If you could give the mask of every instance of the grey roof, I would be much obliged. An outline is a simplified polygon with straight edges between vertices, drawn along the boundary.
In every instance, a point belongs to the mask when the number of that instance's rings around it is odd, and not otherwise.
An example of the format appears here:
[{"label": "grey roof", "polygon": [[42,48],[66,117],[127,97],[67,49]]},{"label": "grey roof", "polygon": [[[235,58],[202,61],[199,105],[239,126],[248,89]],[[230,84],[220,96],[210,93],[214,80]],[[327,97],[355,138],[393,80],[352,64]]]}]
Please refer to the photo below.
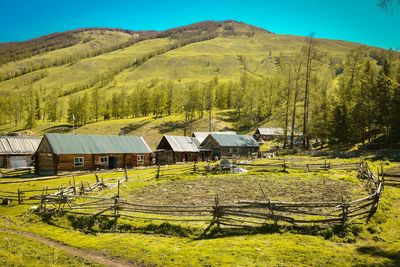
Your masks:
[{"label": "grey roof", "polygon": [[12,155],[12,154],[16,155],[27,154],[25,155],[33,154],[35,153],[40,143],[41,139],[41,138],[37,137],[25,136],[0,136],[0,154],[8,155]]},{"label": "grey roof", "polygon": [[199,152],[199,150],[193,137],[181,136],[174,136],[164,135],[164,136],[170,145],[173,151],[178,152]]},{"label": "grey roof", "polygon": [[209,134],[236,134],[236,132],[232,131],[222,131],[220,132],[194,132],[192,133],[192,137],[195,137],[197,140],[200,145],[205,139],[206,139]]},{"label": "grey roof", "polygon": [[279,128],[269,127],[267,128],[258,128],[259,133],[262,135],[270,135],[272,136],[281,135],[279,136],[284,135],[284,130],[283,128]]},{"label": "grey roof", "polygon": [[[233,147],[259,147],[259,144],[252,136],[248,135],[228,134],[210,134],[210,135],[220,146]],[[204,145],[204,142],[201,144]]]},{"label": "grey roof", "polygon": [[99,135],[71,135],[67,134],[47,133],[45,136],[49,142],[54,153],[59,155],[62,154],[106,154],[113,153],[117,154],[142,153],[150,153],[152,152],[150,148],[142,137],[134,136]]}]

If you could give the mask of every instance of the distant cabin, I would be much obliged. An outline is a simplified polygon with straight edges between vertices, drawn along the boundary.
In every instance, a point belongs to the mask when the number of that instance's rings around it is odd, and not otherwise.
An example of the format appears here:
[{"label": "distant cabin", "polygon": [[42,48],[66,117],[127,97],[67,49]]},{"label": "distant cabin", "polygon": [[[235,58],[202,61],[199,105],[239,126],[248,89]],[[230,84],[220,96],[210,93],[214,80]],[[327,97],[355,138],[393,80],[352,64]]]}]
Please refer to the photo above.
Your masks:
[{"label": "distant cabin", "polygon": [[37,174],[42,175],[54,175],[59,172],[68,171],[82,171],[102,169],[130,168],[140,166],[150,166],[152,161],[151,157],[152,151],[143,138],[144,137],[132,136],[90,135],[76,135],[49,133],[44,136],[35,155],[35,169]]},{"label": "distant cabin", "polygon": [[41,140],[41,137],[21,136],[0,136],[0,168],[14,168],[12,169],[25,168],[31,166],[34,158],[33,156],[37,149]]},{"label": "distant cabin", "polygon": [[198,142],[193,137],[183,136],[178,136],[164,135],[157,147],[157,151],[156,152],[157,156],[157,160],[156,160],[158,164],[174,164],[177,162],[182,162],[195,161],[199,160],[200,150],[196,144]]},{"label": "distant cabin", "polygon": [[198,146],[204,141],[209,134],[236,134],[236,132],[232,131],[222,131],[218,132],[194,132],[192,133],[192,137],[194,137],[197,141]]},{"label": "distant cabin", "polygon": [[213,156],[223,157],[242,156],[246,156],[250,155],[259,151],[259,144],[252,136],[248,135],[230,134],[225,134],[213,133],[208,135],[206,139],[200,144],[203,149],[211,149]]},{"label": "distant cabin", "polygon": [[255,131],[254,137],[256,140],[261,141],[261,140],[266,141],[274,140],[284,138],[285,134],[285,133],[283,128],[279,128],[269,127],[267,128],[257,128],[256,133]]}]

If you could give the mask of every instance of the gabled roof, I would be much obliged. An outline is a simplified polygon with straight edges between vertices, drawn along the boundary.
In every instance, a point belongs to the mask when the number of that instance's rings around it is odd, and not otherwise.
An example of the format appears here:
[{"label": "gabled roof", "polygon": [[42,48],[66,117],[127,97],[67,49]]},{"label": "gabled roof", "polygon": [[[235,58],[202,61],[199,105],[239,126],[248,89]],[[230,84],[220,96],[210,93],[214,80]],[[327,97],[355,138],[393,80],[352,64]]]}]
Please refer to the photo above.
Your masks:
[{"label": "gabled roof", "polygon": [[280,136],[284,135],[284,129],[282,128],[269,127],[267,128],[258,128],[259,133],[262,135],[268,135],[275,136],[279,135]]},{"label": "gabled roof", "polygon": [[40,143],[41,139],[41,138],[37,137],[25,136],[0,136],[0,154],[12,155],[12,154],[16,155],[27,154],[25,155],[33,154],[35,153]]},{"label": "gabled roof", "polygon": [[201,145],[203,146],[208,138],[213,138],[220,146],[231,147],[259,147],[259,144],[252,136],[248,135],[228,134],[210,134],[206,139]]},{"label": "gabled roof", "polygon": [[53,152],[58,155],[63,154],[106,154],[113,153],[117,154],[144,153],[150,153],[152,152],[150,148],[142,137],[134,136],[99,135],[73,135],[67,134],[47,133],[45,136],[49,143]]},{"label": "gabled roof", "polygon": [[176,136],[164,135],[165,140],[168,142],[171,147],[172,150],[176,152],[199,152],[199,150],[193,137],[181,136]]},{"label": "gabled roof", "polygon": [[200,145],[205,139],[206,139],[209,134],[236,134],[236,132],[232,131],[222,131],[220,132],[194,132],[192,133],[192,137],[195,137],[197,140]]}]

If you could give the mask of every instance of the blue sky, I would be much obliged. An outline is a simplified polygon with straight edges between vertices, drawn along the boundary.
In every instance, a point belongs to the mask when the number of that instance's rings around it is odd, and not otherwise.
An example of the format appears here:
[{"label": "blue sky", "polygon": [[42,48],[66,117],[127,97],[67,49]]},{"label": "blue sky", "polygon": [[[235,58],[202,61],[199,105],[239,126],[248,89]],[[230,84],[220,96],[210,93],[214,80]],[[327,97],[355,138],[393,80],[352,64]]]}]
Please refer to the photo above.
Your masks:
[{"label": "blue sky", "polygon": [[377,7],[377,0],[239,0],[221,0],[177,1],[145,0],[141,1],[133,0],[116,0],[110,1],[98,0],[0,0],[1,11],[0,16],[0,42],[25,40],[51,33],[85,27],[112,27],[136,30],[154,29],[160,30],[206,20],[216,20],[233,19],[255,25],[277,33],[299,35],[307,35],[313,31],[319,37],[352,41],[387,48],[395,48],[400,50],[400,5],[393,4],[393,9],[385,11]]}]

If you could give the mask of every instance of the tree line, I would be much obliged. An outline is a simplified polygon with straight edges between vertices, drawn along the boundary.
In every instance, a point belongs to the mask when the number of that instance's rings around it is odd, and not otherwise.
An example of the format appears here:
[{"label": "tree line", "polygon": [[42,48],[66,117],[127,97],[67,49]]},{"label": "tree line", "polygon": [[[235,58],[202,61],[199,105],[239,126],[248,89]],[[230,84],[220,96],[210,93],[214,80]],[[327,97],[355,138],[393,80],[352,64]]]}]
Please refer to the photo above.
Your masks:
[{"label": "tree line", "polygon": [[[302,147],[309,149],[313,140],[317,140],[321,147],[328,143],[337,146],[345,146],[358,143],[367,143],[379,140],[392,142],[400,140],[400,65],[399,54],[391,51],[368,49],[364,47],[356,47],[343,58],[329,55],[319,50],[317,41],[311,35],[301,50],[293,54],[282,54],[276,57],[276,69],[272,75],[260,77],[245,70],[238,79],[221,81],[217,76],[207,82],[182,83],[175,81],[153,79],[149,82],[142,82],[133,87],[117,86],[112,77],[106,81],[107,87],[99,83],[89,86],[87,90],[75,92],[68,96],[56,90],[60,95],[45,94],[47,90],[31,88],[27,91],[14,93],[0,98],[0,104],[4,107],[0,113],[0,123],[22,124],[30,129],[41,120],[60,121],[66,117],[68,121],[78,126],[101,120],[148,116],[160,117],[164,115],[183,114],[185,130],[198,119],[207,118],[209,130],[214,130],[215,110],[226,110],[236,130],[245,130],[266,124],[283,127],[285,131],[285,146],[293,148],[296,134],[304,135]],[[111,93],[105,92],[111,89]]]}]

